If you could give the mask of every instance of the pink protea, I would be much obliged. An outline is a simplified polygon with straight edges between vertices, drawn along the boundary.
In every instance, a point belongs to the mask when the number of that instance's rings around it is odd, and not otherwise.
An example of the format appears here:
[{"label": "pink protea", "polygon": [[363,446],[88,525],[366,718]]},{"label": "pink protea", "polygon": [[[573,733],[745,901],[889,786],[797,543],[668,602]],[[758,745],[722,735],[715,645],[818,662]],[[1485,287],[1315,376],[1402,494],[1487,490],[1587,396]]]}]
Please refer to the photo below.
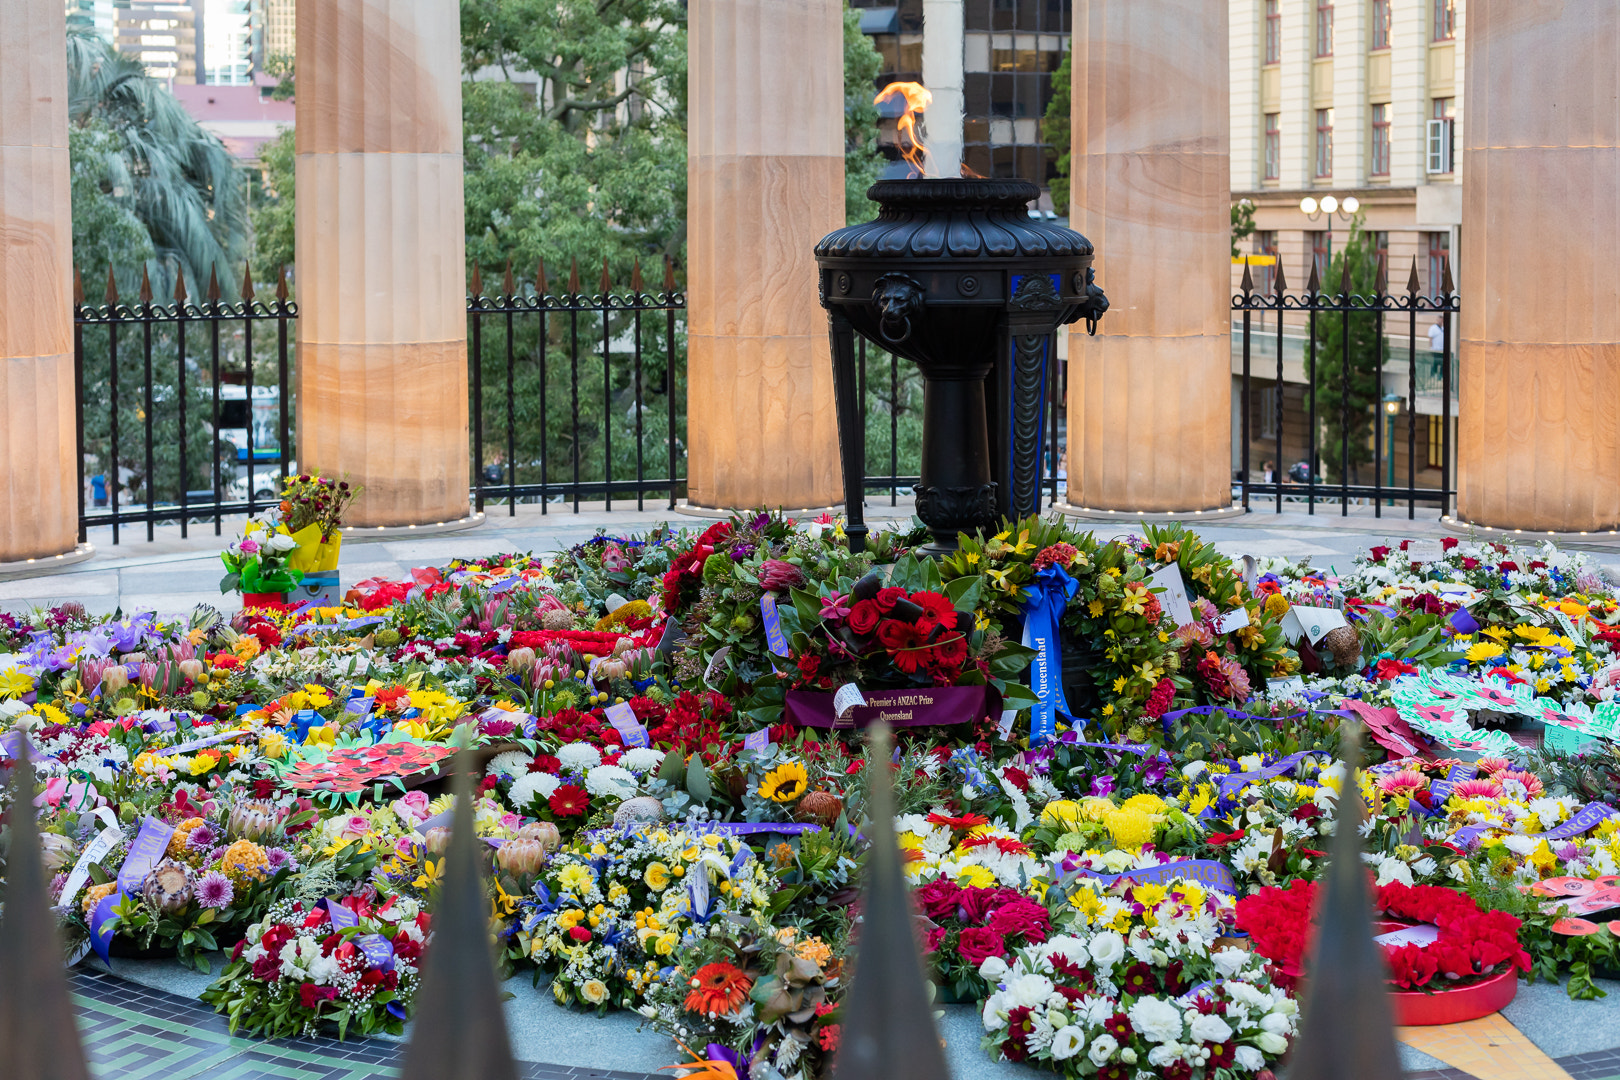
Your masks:
[{"label": "pink protea", "polygon": [[1401,771],[1381,776],[1378,781],[1378,788],[1386,794],[1404,796],[1410,798],[1418,792],[1426,789],[1428,785],[1427,779],[1421,772],[1414,770],[1401,770]]},{"label": "pink protea", "polygon": [[776,559],[767,559],[760,568],[759,581],[761,588],[776,592],[782,592],[788,589],[801,586],[807,581],[804,573],[797,565]]},{"label": "pink protea", "polygon": [[1519,783],[1525,789],[1526,797],[1533,798],[1542,794],[1544,789],[1541,780],[1530,772],[1521,770],[1509,770],[1503,772],[1495,778],[1505,786],[1510,780]]},{"label": "pink protea", "polygon": [[1511,769],[1512,765],[1507,759],[1496,757],[1480,758],[1477,763],[1478,768],[1489,776],[1495,777]]},{"label": "pink protea", "polygon": [[1503,787],[1494,779],[1490,778],[1465,780],[1458,783],[1452,788],[1452,796],[1460,798],[1468,799],[1475,798],[1500,798],[1503,793]]}]

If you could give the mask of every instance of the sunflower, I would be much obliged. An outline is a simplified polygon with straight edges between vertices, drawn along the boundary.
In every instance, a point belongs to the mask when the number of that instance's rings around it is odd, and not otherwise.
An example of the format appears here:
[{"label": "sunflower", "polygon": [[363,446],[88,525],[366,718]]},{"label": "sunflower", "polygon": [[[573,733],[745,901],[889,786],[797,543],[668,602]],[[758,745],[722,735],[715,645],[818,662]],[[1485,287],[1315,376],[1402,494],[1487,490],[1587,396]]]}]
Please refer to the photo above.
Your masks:
[{"label": "sunflower", "polygon": [[687,1011],[710,1016],[728,1015],[740,1006],[747,998],[753,982],[746,973],[729,963],[720,962],[704,965],[687,981],[691,989],[685,1000],[684,1006]]},{"label": "sunflower", "polygon": [[795,801],[806,793],[808,786],[808,777],[805,767],[797,762],[789,762],[778,766],[767,773],[763,779],[759,789],[760,796],[780,803],[787,803]]}]

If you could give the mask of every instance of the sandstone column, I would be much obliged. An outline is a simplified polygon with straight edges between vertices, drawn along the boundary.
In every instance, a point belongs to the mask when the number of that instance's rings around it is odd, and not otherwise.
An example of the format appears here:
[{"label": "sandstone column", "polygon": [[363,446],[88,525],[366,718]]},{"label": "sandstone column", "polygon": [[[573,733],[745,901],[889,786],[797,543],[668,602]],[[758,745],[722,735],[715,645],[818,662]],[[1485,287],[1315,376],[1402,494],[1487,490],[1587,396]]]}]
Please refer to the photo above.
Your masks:
[{"label": "sandstone column", "polygon": [[455,0],[316,0],[297,9],[296,235],[299,318],[298,462],[302,468],[364,484],[364,493],[349,519],[356,525],[418,524],[462,517],[468,509],[469,469],[459,13]]},{"label": "sandstone column", "polygon": [[689,17],[688,357],[689,501],[694,506],[723,508],[827,506],[842,501],[827,322],[818,302],[813,246],[824,234],[844,225],[842,5],[838,0],[692,0]]},{"label": "sandstone column", "polygon": [[72,242],[64,8],[59,0],[7,0],[0,4],[0,563],[73,551],[77,537],[75,390],[71,307]]},{"label": "sandstone column", "polygon": [[1068,501],[1083,508],[1160,512],[1206,510],[1230,506],[1231,406],[1227,4],[1205,0],[1074,0],[1071,224],[1096,244],[1096,277],[1112,304],[1093,339],[1079,323],[1070,339]]},{"label": "sandstone column", "polygon": [[1614,413],[1620,390],[1620,223],[1614,204],[1620,189],[1620,8],[1610,0],[1576,0],[1540,5],[1477,0],[1469,5],[1465,92],[1462,282],[1458,511],[1467,520],[1495,526],[1543,530],[1590,531],[1620,527],[1620,426]]}]

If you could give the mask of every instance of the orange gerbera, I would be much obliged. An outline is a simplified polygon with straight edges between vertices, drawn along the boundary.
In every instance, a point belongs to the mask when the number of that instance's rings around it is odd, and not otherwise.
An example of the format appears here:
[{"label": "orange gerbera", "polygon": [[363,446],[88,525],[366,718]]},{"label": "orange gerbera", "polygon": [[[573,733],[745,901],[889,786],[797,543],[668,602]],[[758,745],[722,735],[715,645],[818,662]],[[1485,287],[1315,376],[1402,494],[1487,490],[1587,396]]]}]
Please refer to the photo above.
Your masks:
[{"label": "orange gerbera", "polygon": [[688,982],[692,989],[685,999],[684,1006],[687,1011],[705,1015],[728,1015],[746,1000],[752,981],[746,973],[733,965],[721,962],[708,964],[698,969]]}]

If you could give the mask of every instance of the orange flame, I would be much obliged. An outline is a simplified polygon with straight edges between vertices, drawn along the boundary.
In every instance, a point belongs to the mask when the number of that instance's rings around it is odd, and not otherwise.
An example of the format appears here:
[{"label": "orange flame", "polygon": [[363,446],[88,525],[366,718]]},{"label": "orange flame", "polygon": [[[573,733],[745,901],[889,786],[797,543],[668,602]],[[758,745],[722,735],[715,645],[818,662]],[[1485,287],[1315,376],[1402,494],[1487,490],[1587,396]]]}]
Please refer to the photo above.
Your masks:
[{"label": "orange flame", "polygon": [[903,97],[905,104],[905,113],[897,120],[897,135],[902,156],[918,176],[927,175],[926,150],[916,126],[916,119],[932,104],[932,93],[917,82],[896,82],[888,85],[874,98],[874,104],[881,105],[897,95]]}]

